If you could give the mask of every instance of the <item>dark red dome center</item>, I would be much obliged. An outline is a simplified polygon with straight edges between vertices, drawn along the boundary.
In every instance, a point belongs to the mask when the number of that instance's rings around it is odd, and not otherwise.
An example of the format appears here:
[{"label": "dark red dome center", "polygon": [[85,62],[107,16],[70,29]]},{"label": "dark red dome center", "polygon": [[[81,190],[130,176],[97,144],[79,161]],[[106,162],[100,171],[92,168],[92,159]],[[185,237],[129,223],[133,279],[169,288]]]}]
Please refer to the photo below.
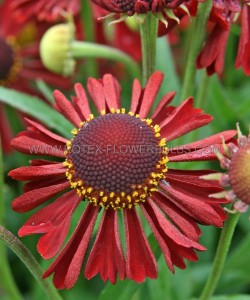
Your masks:
[{"label": "dark red dome center", "polygon": [[144,183],[151,173],[155,171],[157,164],[161,158],[161,154],[159,150],[158,143],[154,130],[145,122],[138,118],[127,114],[109,114],[97,117],[86,123],[79,131],[72,142],[71,149],[67,156],[72,162],[75,172],[74,176],[83,181],[84,185],[92,187],[98,191],[121,193],[121,192],[130,193],[134,186]]},{"label": "dark red dome center", "polygon": [[4,39],[0,37],[0,80],[5,80],[8,76],[12,67],[14,64],[14,52],[10,45]]}]

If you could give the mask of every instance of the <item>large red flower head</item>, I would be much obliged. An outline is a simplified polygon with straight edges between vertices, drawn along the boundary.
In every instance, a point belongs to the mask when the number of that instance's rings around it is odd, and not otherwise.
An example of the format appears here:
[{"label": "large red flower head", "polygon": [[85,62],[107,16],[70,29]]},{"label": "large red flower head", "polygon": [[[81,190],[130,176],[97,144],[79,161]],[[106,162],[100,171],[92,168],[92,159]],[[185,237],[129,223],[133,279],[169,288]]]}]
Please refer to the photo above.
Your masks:
[{"label": "large red flower head", "polygon": [[[15,211],[23,213],[36,208],[57,195],[57,199],[43,207],[32,216],[19,231],[20,236],[38,233],[43,235],[38,242],[38,251],[44,258],[48,259],[56,255],[62,246],[68,231],[72,215],[77,207],[84,210],[81,218],[74,233],[44,275],[45,278],[54,273],[54,283],[57,288],[72,288],[80,273],[89,245],[98,214],[102,214],[100,225],[84,267],[84,276],[89,279],[99,273],[102,279],[115,283],[118,275],[122,280],[126,277],[141,283],[146,277],[157,278],[157,266],[155,258],[143,229],[141,219],[143,214],[162,250],[169,269],[174,272],[174,265],[180,268],[185,268],[184,258],[194,261],[198,259],[195,250],[206,250],[198,242],[201,232],[197,224],[222,226],[226,216],[220,204],[225,203],[225,199],[211,199],[207,195],[222,191],[217,181],[202,180],[200,176],[211,174],[210,170],[189,170],[171,169],[171,162],[182,162],[217,159],[212,147],[222,152],[221,135],[227,142],[235,135],[235,131],[226,131],[192,143],[180,146],[173,145],[167,152],[166,146],[179,137],[210,122],[212,117],[193,107],[193,99],[189,98],[177,107],[169,105],[174,96],[173,92],[164,96],[150,118],[149,113],[164,76],[159,72],[155,72],[150,78],[144,90],[138,81],[134,80],[130,112],[121,107],[120,98],[121,89],[117,80],[111,75],[107,74],[100,80],[89,78],[87,88],[99,114],[95,116],[91,112],[85,90],[79,83],[75,85],[76,96],[69,102],[60,91],[55,91],[56,109],[76,127],[72,130],[73,138],[69,140],[50,131],[40,124],[27,120],[29,126],[27,131],[22,132],[11,142],[14,148],[27,154],[45,155],[58,158],[58,162],[41,159],[33,159],[30,166],[17,168],[8,174],[17,180],[30,181],[24,185],[24,194],[14,200],[12,206]],[[124,249],[121,244],[121,235],[126,241]],[[124,227],[117,224],[124,218]]]},{"label": "large red flower head", "polygon": [[132,15],[136,13],[137,14],[143,14],[148,12],[151,11],[154,13],[161,12],[165,9],[174,9],[181,5],[184,2],[186,2],[186,0],[135,0],[92,0],[92,2],[100,6],[108,11],[118,13],[125,13],[131,16]]}]

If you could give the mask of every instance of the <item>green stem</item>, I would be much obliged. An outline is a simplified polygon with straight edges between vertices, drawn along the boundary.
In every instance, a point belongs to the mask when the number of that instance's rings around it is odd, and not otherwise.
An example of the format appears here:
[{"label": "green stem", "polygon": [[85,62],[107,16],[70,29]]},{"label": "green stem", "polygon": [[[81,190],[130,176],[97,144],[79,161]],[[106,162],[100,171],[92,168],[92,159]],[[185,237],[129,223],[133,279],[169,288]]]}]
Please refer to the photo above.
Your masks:
[{"label": "green stem", "polygon": [[197,92],[196,101],[196,105],[198,108],[203,107],[209,86],[210,78],[207,74],[205,70],[203,70],[203,72],[200,84]]},{"label": "green stem", "polygon": [[209,300],[213,294],[221,275],[225,262],[227,255],[232,239],[235,228],[238,220],[240,216],[240,213],[236,213],[234,214],[230,213],[224,225],[224,227],[221,233],[221,234],[218,246],[213,264],[211,272],[203,290],[199,299],[202,300]]},{"label": "green stem", "polygon": [[71,48],[72,54],[74,58],[103,58],[119,62],[124,64],[133,79],[134,77],[140,78],[140,69],[139,67],[132,58],[123,52],[114,48],[108,46],[100,45],[93,43],[87,42],[73,41],[71,44]]},{"label": "green stem", "polygon": [[196,72],[196,59],[201,49],[206,33],[206,25],[211,11],[212,5],[212,0],[208,0],[204,3],[199,4],[198,12],[193,24],[190,44],[185,71],[183,85],[181,93],[181,100],[185,99],[193,94],[193,90]]},{"label": "green stem", "polygon": [[[0,243],[0,252],[1,262],[0,264],[1,282],[3,286],[10,299],[16,300],[20,300],[23,298],[22,297],[17,287],[10,268],[8,261],[7,252],[4,244]],[[4,181],[3,160],[1,146],[1,140],[0,143],[0,224],[4,224],[4,196],[3,198]]]},{"label": "green stem", "polygon": [[[62,300],[62,299],[58,292],[51,282],[48,280],[43,280],[42,277],[43,272],[38,263],[30,252],[21,241],[10,232],[2,226],[0,224],[0,240],[1,240],[20,258],[41,286],[45,292],[51,300]],[[20,299],[22,298],[17,298]]]},{"label": "green stem", "polygon": [[[83,20],[84,35],[85,41],[92,42],[94,43],[96,41],[95,26],[93,20],[94,20],[93,13],[90,2],[85,0],[82,0],[81,10],[82,22]],[[87,74],[89,78],[90,76],[94,77],[98,77],[98,65],[96,59],[88,59],[85,64],[84,68],[85,74]]]},{"label": "green stem", "polygon": [[141,42],[142,48],[142,57],[143,55],[142,63],[142,67],[143,85],[145,86],[148,80],[151,75],[155,70],[156,50],[157,31],[158,29],[158,20],[152,13],[148,13],[145,17],[144,21],[140,25]]}]

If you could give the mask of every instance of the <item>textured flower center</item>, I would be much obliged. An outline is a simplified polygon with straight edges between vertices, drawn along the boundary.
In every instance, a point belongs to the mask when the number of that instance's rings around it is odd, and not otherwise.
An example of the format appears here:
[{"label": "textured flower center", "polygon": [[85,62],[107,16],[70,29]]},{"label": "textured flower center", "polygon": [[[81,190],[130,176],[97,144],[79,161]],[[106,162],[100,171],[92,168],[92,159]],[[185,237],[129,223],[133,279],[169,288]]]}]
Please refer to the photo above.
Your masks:
[{"label": "textured flower center", "polygon": [[11,81],[15,80],[16,75],[20,68],[20,59],[16,54],[16,46],[13,38],[9,37],[6,41],[4,38],[0,37],[0,85],[6,85]]},{"label": "textured flower center", "polygon": [[181,5],[184,1],[185,0],[113,0],[113,1],[118,8],[125,12],[130,13],[135,13],[133,12],[140,13],[145,13],[145,12],[153,10],[153,12],[157,12],[161,11],[165,8],[169,8],[174,9]]},{"label": "textured flower center", "polygon": [[71,183],[72,187],[77,188],[79,194],[83,195],[91,202],[97,205],[116,208],[131,207],[141,201],[145,201],[146,196],[154,191],[160,179],[164,177],[166,159],[161,147],[165,145],[165,140],[160,138],[159,130],[159,126],[151,126],[151,120],[141,120],[139,117],[132,114],[125,114],[118,112],[118,113],[102,115],[82,124],[81,128],[75,132],[75,136],[68,146],[66,165],[68,166],[67,176]]},{"label": "textured flower center", "polygon": [[3,80],[7,78],[14,63],[14,51],[13,51],[11,46],[2,38],[0,36],[0,76],[0,80]]},{"label": "textured flower center", "polygon": [[246,144],[248,145],[241,147],[238,151],[233,157],[230,165],[229,174],[230,183],[234,192],[239,199],[248,204],[250,204],[250,143]]}]

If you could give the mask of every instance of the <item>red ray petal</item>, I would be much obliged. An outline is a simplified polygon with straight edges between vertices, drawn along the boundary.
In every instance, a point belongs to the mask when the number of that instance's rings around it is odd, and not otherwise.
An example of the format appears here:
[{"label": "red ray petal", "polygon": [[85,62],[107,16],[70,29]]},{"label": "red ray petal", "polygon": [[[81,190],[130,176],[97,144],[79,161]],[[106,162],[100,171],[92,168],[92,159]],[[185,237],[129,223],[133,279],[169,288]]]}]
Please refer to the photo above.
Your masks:
[{"label": "red ray petal", "polygon": [[115,110],[119,108],[120,108],[120,98],[121,88],[117,80],[110,74],[106,74],[103,78],[103,87],[104,93],[106,100],[107,106],[108,104],[109,109],[114,108]]},{"label": "red ray petal", "polygon": [[144,232],[140,221],[136,212],[135,208],[129,209],[131,210],[125,209],[124,212],[125,218],[126,240],[126,251],[127,249],[126,258],[126,269],[127,277],[139,283],[143,282],[146,277],[149,277],[154,279],[157,278],[157,265],[153,254]]},{"label": "red ray petal", "polygon": [[69,241],[56,259],[45,273],[44,272],[43,278],[47,278],[49,276],[54,273],[53,283],[59,290],[64,288],[68,289],[72,288],[78,279],[83,262],[90,239],[96,219],[98,212],[99,208],[89,204],[86,209],[73,235]]},{"label": "red ray petal", "polygon": [[63,195],[47,206],[43,208],[30,217],[20,229],[18,233],[21,237],[26,235],[35,234],[44,234],[39,240],[37,247],[38,251],[44,259],[48,259],[56,255],[63,243],[69,228],[71,218],[72,214],[79,203],[80,203],[81,199],[74,190]]},{"label": "red ray petal", "polygon": [[27,118],[25,118],[25,119],[27,123],[32,125],[33,127],[37,129],[44,134],[50,138],[55,140],[57,141],[65,144],[67,141],[68,140],[64,138],[56,134],[55,134],[47,129],[47,128],[36,122]]},{"label": "red ray petal", "polygon": [[107,281],[109,279],[114,285],[116,282],[117,274],[120,274],[120,278],[122,281],[125,277],[125,263],[120,242],[117,219],[117,212],[113,210],[106,210],[103,215],[102,222],[99,229],[96,239],[87,262],[84,274],[87,279],[90,279],[94,276],[99,273],[103,281]]},{"label": "red ray petal", "polygon": [[70,187],[70,183],[68,181],[55,185],[49,186],[27,192],[20,196],[16,198],[15,199],[12,203],[12,207],[14,211],[21,212],[25,212],[30,210],[40,205],[48,200],[60,192]]},{"label": "red ray petal", "polygon": [[[159,103],[153,113],[151,119],[153,119],[154,122],[159,124],[160,122],[156,121],[159,119],[159,114],[161,114],[163,108],[167,107],[170,102],[172,101],[176,94],[176,92],[170,92],[164,96]],[[165,115],[165,119],[166,117],[168,115]]]},{"label": "red ray petal", "polygon": [[67,119],[73,124],[77,127],[79,127],[82,120],[80,118],[78,114],[72,104],[60,91],[56,90],[55,90],[53,94],[55,99],[55,109],[59,112]]},{"label": "red ray petal", "polygon": [[195,241],[198,241],[200,234],[201,236],[201,231],[196,222],[188,215],[179,208],[169,201],[166,201],[166,198],[162,195],[158,193],[157,194],[155,193],[152,197],[153,200],[171,220],[187,237]]},{"label": "red ray petal", "polygon": [[97,80],[93,78],[89,78],[87,84],[87,88],[90,95],[99,113],[103,110],[106,110],[106,103],[103,88],[102,84]]},{"label": "red ray petal", "polygon": [[172,202],[182,210],[192,217],[201,224],[208,225],[212,225],[220,227],[223,226],[223,222],[226,217],[225,213],[225,218],[221,218],[213,208],[212,206],[205,202],[198,199],[193,196],[188,195],[185,193],[177,191],[174,186],[172,187],[163,183],[160,183],[160,187],[159,191],[163,196],[167,196],[167,200]]},{"label": "red ray petal", "polygon": [[65,174],[66,170],[62,163],[57,163],[59,164],[52,164],[40,166],[33,166],[21,167],[10,171],[8,175],[17,180],[24,180],[22,181],[30,180],[34,180],[42,178],[48,178],[52,176],[52,177],[58,175]]},{"label": "red ray petal", "polygon": [[91,112],[85,90],[80,83],[76,83],[74,87],[75,88],[76,96],[78,96],[74,98],[74,103],[76,107],[78,114],[81,115],[84,119],[81,121],[88,119],[91,114]]},{"label": "red ray petal", "polygon": [[144,92],[141,105],[140,107],[139,114],[141,118],[145,118],[147,116],[150,109],[155,99],[156,95],[157,95],[163,80],[163,73],[157,71],[153,73],[149,79],[144,91]]},{"label": "red ray petal", "polygon": [[41,134],[31,131],[24,131],[20,133],[19,133],[16,138],[14,138],[11,142],[12,147],[18,151],[31,155],[31,154],[36,155],[56,156],[57,157],[65,157],[64,152],[65,148],[65,144],[52,139],[41,133]]},{"label": "red ray petal", "polygon": [[140,83],[138,79],[135,79],[133,83],[132,92],[132,97],[131,102],[130,111],[134,113],[138,113],[138,108],[140,104],[140,100],[142,93],[142,88]]},{"label": "red ray petal", "polygon": [[188,238],[175,228],[167,219],[156,206],[153,201],[148,199],[148,201],[143,205],[141,207],[146,217],[157,240],[162,250],[167,264],[172,272],[174,272],[173,265],[177,265],[180,268],[185,268],[185,263],[183,259],[184,257],[193,260],[198,259],[193,250],[193,248],[204,252],[205,248],[204,247],[192,240]]},{"label": "red ray petal", "polygon": [[195,129],[203,126],[213,121],[211,116],[203,113],[200,109],[193,108],[193,98],[188,98],[179,106],[161,123],[159,125],[161,128],[161,135],[166,138],[167,142],[181,136]]}]

